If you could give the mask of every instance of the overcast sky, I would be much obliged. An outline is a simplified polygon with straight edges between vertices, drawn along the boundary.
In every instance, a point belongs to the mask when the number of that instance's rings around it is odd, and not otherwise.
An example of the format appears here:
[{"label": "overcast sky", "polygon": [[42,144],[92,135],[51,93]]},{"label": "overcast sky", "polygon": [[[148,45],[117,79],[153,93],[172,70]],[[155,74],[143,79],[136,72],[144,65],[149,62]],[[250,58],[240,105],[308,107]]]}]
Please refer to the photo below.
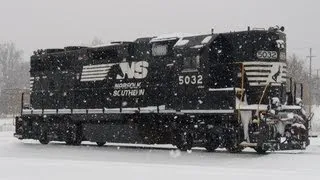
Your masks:
[{"label": "overcast sky", "polygon": [[117,40],[133,40],[138,37],[180,32],[191,33],[210,33],[210,29],[214,26],[215,32],[246,30],[247,26],[256,27],[267,27],[276,25],[285,26],[288,40],[288,53],[292,55],[293,51],[305,60],[311,46],[316,56],[314,60],[314,69],[320,68],[320,26],[319,22],[320,14],[320,2],[315,0],[213,0],[0,0],[0,42],[11,41],[15,42],[19,49],[23,49],[25,60],[31,55],[33,50],[40,48],[51,48],[88,43],[96,36],[106,42]]}]

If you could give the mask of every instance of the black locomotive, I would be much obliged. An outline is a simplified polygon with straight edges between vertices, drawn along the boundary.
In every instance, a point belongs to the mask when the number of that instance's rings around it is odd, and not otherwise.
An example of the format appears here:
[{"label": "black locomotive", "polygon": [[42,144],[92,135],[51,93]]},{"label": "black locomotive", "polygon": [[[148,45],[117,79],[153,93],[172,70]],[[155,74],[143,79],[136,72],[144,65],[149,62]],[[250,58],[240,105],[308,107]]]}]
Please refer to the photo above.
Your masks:
[{"label": "black locomotive", "polygon": [[246,31],[198,35],[183,35],[179,34],[140,38],[132,42],[113,42],[107,45],[92,47],[66,47],[62,49],[37,50],[31,58],[30,83],[31,92],[30,105],[25,107],[22,99],[22,115],[16,118],[16,129],[15,136],[20,139],[38,139],[43,145],[53,141],[63,141],[71,145],[79,145],[83,141],[95,142],[100,146],[108,142],[161,144],[162,143],[175,145],[183,151],[196,146],[205,147],[209,152],[223,146],[231,152],[239,152],[245,147],[251,147],[260,153],[270,150],[295,149],[303,149],[309,144],[308,133],[309,121],[300,103],[296,99],[296,88],[286,75],[286,37],[282,29],[272,28],[265,30],[251,30]]}]

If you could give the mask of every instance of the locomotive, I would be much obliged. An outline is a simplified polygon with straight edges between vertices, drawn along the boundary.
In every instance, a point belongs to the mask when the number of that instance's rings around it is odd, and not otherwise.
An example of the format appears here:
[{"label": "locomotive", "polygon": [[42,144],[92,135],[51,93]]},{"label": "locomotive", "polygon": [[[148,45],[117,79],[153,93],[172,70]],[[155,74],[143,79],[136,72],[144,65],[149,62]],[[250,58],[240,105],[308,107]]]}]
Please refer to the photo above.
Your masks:
[{"label": "locomotive", "polygon": [[[51,141],[63,141],[70,145],[80,145],[82,141],[96,142],[98,146],[103,146],[106,142],[156,144],[171,144],[184,151],[189,150],[193,147],[203,147],[212,152],[219,147],[225,148],[230,152],[241,152],[245,147],[250,147],[261,153],[271,150],[281,150],[304,149],[309,145],[308,133],[310,117],[306,115],[302,103],[303,87],[294,82],[287,76],[286,53],[286,36],[283,28],[254,29],[244,31],[203,34],[198,35],[178,34],[139,38],[131,42],[121,41],[95,47],[71,46],[60,49],[37,50],[31,58],[30,81],[30,105],[25,105],[22,94],[21,115],[16,118],[14,136],[20,139],[35,139],[46,145]],[[301,97],[297,98],[298,90]]]}]

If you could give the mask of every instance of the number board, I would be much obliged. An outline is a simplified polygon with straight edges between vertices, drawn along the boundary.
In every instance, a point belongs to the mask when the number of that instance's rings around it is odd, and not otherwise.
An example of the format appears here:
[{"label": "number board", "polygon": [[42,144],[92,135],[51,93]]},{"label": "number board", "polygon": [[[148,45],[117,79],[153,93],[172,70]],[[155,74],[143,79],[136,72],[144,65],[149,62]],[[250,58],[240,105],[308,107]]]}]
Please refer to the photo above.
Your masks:
[{"label": "number board", "polygon": [[257,58],[260,59],[277,59],[278,55],[279,54],[275,51],[267,51],[261,50],[257,52]]}]

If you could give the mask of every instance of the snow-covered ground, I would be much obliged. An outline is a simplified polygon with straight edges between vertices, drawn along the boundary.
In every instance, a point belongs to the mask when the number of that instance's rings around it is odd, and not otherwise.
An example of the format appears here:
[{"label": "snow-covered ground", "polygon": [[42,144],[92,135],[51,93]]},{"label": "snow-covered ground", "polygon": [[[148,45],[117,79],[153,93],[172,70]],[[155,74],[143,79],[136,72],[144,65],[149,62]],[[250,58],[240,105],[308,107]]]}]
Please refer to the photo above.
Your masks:
[{"label": "snow-covered ground", "polygon": [[12,117],[10,118],[0,118],[0,132],[10,131],[14,131],[14,125],[13,127],[14,118]]},{"label": "snow-covered ground", "polygon": [[41,145],[37,141],[29,140],[25,140],[21,141],[13,138],[13,132],[0,132],[0,179],[13,180],[29,179],[38,180],[46,179],[50,180],[65,179],[124,179],[128,180],[139,179],[151,179],[155,180],[160,179],[220,179],[257,179],[261,180],[268,179],[316,179],[320,179],[320,139],[312,139],[312,145],[305,151],[272,152],[266,155],[258,155],[249,149],[240,154],[231,154],[222,149],[214,153],[209,153],[201,149],[193,149],[192,152],[179,152],[169,145],[159,146],[154,146],[157,148],[128,147],[128,145],[110,144],[102,147],[98,147],[89,143],[79,146],[68,146],[62,143],[51,143],[48,145]]},{"label": "snow-covered ground", "polygon": [[7,124],[8,123],[13,124],[13,122],[14,118],[12,117],[8,118],[0,118],[0,125]]}]

